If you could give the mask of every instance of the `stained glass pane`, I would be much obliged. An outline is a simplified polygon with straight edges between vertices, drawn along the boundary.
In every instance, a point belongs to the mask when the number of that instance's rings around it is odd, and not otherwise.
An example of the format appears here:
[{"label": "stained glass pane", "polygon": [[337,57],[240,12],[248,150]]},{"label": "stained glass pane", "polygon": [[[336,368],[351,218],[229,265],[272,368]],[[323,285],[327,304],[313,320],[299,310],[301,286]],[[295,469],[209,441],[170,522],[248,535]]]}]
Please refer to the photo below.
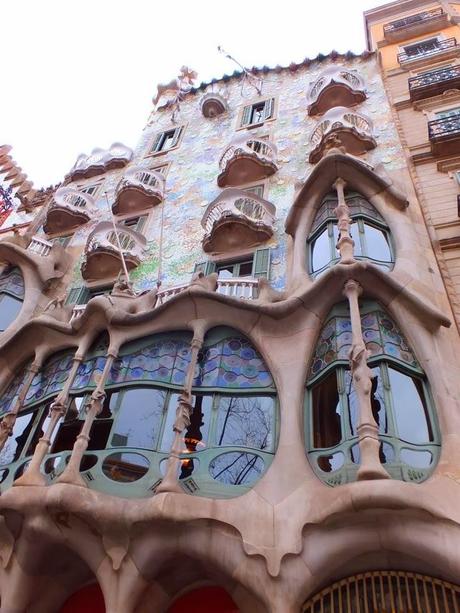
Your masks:
[{"label": "stained glass pane", "polygon": [[274,388],[274,382],[262,358],[248,340],[240,337],[231,337],[206,348],[203,354],[203,358],[197,366],[195,375],[194,386],[213,388],[244,389]]},{"label": "stained glass pane", "polygon": [[22,307],[23,301],[8,295],[10,294],[0,293],[0,331],[6,330],[9,326],[17,317]]},{"label": "stained glass pane", "polygon": [[168,384],[183,385],[190,358],[190,343],[185,340],[170,338],[159,338],[153,340],[143,348],[127,353],[115,361],[111,369],[107,382],[107,386],[136,381],[148,381]]},{"label": "stained glass pane", "polygon": [[[381,310],[377,309],[361,316],[363,338],[370,353],[370,357],[385,355],[396,358],[409,365],[418,368],[418,363],[403,335],[391,318]],[[349,317],[337,316],[328,320],[322,330],[316,346],[310,371],[310,378],[317,375],[330,364],[337,360],[347,360],[352,341],[351,324]]]},{"label": "stained glass pane", "polygon": [[77,373],[70,391],[82,390],[87,388],[91,389],[95,388],[102,374],[106,360],[106,356],[98,356],[85,361],[80,364],[77,370]]},{"label": "stained glass pane", "polygon": [[20,299],[23,299],[24,295],[24,281],[21,272],[19,268],[13,268],[11,271],[0,276],[0,292],[7,292],[15,296]]},{"label": "stained glass pane", "polygon": [[20,374],[16,376],[0,398],[0,414],[11,411],[17,398],[25,376],[27,372],[27,368],[20,372]]},{"label": "stained glass pane", "polygon": [[33,403],[58,393],[62,388],[68,376],[69,371],[71,367],[73,355],[70,353],[63,355],[61,354],[50,359],[41,370],[34,377],[25,398],[25,405]]}]

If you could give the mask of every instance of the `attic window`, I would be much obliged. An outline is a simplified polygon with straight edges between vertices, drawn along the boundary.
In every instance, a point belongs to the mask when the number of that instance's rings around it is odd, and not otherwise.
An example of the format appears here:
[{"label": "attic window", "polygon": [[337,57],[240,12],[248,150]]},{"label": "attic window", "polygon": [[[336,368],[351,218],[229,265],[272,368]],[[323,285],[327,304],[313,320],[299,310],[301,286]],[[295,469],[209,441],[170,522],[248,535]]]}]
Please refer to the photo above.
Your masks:
[{"label": "attic window", "polygon": [[244,107],[241,114],[241,118],[239,126],[241,128],[243,127],[254,126],[262,124],[266,121],[274,117],[275,101],[274,97],[269,99],[251,104]]}]

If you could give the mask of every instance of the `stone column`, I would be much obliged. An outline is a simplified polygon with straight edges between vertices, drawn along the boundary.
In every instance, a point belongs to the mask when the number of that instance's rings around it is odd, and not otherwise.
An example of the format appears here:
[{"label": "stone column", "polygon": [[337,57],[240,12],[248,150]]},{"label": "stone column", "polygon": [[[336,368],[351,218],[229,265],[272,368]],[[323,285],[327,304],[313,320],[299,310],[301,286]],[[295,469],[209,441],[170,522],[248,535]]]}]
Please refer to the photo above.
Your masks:
[{"label": "stone column", "polygon": [[372,380],[374,376],[367,364],[368,352],[363,339],[358,299],[362,292],[361,286],[354,280],[348,280],[344,287],[344,294],[347,298],[349,303],[352,332],[352,346],[349,354],[350,366],[354,388],[358,399],[359,415],[357,430],[360,453],[360,465],[357,475],[357,480],[381,479],[390,477],[381,464],[379,456],[380,443],[378,435],[378,427],[373,415],[370,396],[372,387]]},{"label": "stone column", "polygon": [[192,408],[191,402],[192,388],[198,358],[198,354],[203,345],[205,328],[203,320],[198,320],[194,329],[194,336],[191,345],[191,359],[187,372],[183,390],[180,396],[176,412],[176,418],[173,426],[174,436],[170,454],[167,461],[167,467],[165,475],[156,492],[183,492],[178,482],[179,470],[181,463],[181,454],[184,448],[184,431],[189,427]]},{"label": "stone column", "polygon": [[96,388],[91,395],[90,399],[86,407],[86,416],[81,430],[74,444],[68,465],[56,481],[56,483],[67,483],[87,487],[86,483],[82,478],[80,474],[80,465],[84,454],[88,447],[88,443],[90,439],[90,432],[93,423],[98,414],[102,411],[103,405],[106,395],[104,390],[104,386],[114,361],[118,354],[118,349],[109,348],[105,365]]},{"label": "stone column", "polygon": [[52,436],[60,418],[65,415],[69,397],[69,391],[72,386],[79,366],[83,360],[83,356],[79,355],[78,350],[73,359],[73,363],[64,386],[56,398],[51,404],[49,408],[50,421],[45,434],[39,440],[36,446],[31,460],[26,470],[12,485],[47,485],[47,480],[40,470],[41,463],[49,451]]},{"label": "stone column", "polygon": [[41,360],[35,360],[29,367],[12,410],[5,415],[0,423],[0,451],[2,450],[9,436],[12,435],[17,416],[23,407],[24,401],[33,379],[41,367]]},{"label": "stone column", "polygon": [[345,199],[344,190],[346,184],[344,180],[339,177],[334,184],[337,194],[338,202],[337,206],[334,210],[334,214],[337,216],[339,233],[337,244],[337,248],[340,254],[340,263],[345,264],[351,264],[355,262],[354,255],[354,242],[350,234],[350,227],[351,219],[349,215],[350,211]]}]

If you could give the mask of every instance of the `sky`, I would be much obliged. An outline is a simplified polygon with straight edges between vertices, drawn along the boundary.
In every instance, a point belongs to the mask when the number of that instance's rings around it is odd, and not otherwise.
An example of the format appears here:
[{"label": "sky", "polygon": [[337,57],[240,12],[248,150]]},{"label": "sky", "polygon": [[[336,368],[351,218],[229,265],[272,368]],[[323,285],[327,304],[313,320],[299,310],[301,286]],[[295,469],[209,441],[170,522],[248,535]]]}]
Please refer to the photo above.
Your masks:
[{"label": "sky", "polygon": [[108,148],[113,142],[121,142],[134,148],[150,113],[157,84],[171,81],[184,63],[198,73],[197,83],[235,71],[237,67],[217,51],[218,44],[245,66],[284,65],[333,50],[361,52],[365,47],[362,11],[385,3],[378,0],[278,0],[233,0],[226,2],[219,0],[73,0],[15,0],[1,5],[2,93],[0,100],[0,144],[13,145],[12,155],[37,188],[58,183],[71,168],[80,152],[89,154],[94,147]]}]

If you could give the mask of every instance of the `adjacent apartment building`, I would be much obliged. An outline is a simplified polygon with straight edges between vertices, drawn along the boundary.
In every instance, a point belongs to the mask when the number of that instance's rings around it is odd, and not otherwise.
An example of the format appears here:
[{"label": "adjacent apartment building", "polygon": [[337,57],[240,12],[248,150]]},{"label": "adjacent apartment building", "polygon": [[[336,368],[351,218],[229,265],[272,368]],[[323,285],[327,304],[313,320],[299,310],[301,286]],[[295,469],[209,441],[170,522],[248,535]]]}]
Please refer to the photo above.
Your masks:
[{"label": "adjacent apartment building", "polygon": [[460,609],[460,339],[460,226],[459,222],[460,124],[460,3],[404,0],[365,12],[368,49],[360,55],[332,53],[285,66],[254,68],[196,85],[194,73],[184,66],[177,80],[158,87],[152,112],[134,151],[120,143],[80,156],[60,185],[36,191],[12,158],[8,147],[0,147],[0,613],[401,613],[457,613]]}]

